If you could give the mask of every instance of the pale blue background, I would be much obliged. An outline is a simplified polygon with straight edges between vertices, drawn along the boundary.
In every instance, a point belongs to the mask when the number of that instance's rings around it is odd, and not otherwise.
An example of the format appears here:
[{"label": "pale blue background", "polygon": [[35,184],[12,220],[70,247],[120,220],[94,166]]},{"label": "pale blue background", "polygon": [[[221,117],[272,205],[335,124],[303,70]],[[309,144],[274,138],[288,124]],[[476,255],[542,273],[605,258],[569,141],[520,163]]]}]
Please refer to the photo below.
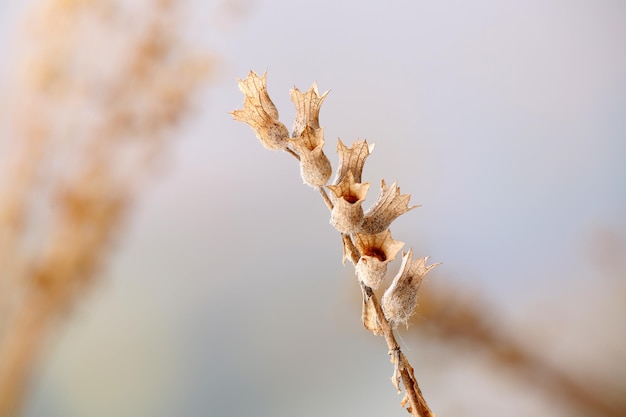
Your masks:
[{"label": "pale blue background", "polygon": [[[372,182],[368,205],[377,194],[380,179],[398,183],[422,207],[400,218],[393,226],[394,237],[443,265],[429,279],[486,300],[495,316],[517,337],[537,340],[545,354],[576,372],[610,374],[614,362],[597,359],[623,345],[624,331],[617,322],[623,314],[625,264],[608,269],[593,261],[594,240],[603,230],[622,242],[626,237],[626,3],[620,1],[386,1],[237,1],[224,3],[194,1],[189,8],[189,37],[218,55],[220,68],[173,145],[168,162],[141,198],[130,225],[98,288],[52,341],[26,409],[26,416],[342,416],[405,416],[389,380],[392,370],[383,340],[365,333],[359,322],[359,290],[350,267],[341,267],[339,239],[327,221],[328,213],[317,193],[302,185],[294,159],[264,150],[247,126],[233,121],[227,112],[242,106],[235,79],[268,68],[268,89],[288,127],[294,114],[288,90],[295,85],[304,90],[315,80],[322,91],[332,89],[320,113],[332,163],[337,136],[348,144],[358,137],[377,144],[364,170],[364,180]],[[405,334],[405,342],[427,399],[438,416],[567,416],[571,411],[497,369],[481,355]],[[14,49],[15,24],[23,4],[0,2],[0,57]],[[11,64],[2,58],[0,74]]]}]

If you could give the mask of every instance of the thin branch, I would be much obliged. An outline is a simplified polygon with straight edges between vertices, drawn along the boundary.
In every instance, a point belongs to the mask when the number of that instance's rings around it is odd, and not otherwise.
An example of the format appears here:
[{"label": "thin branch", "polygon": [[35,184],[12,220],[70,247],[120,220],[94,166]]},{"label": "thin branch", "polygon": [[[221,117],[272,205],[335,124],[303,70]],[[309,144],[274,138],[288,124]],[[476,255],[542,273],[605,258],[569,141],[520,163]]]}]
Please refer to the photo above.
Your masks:
[{"label": "thin branch", "polygon": [[333,204],[323,187],[319,187],[318,189],[325,203],[330,211],[332,211],[333,207]]},{"label": "thin branch", "polygon": [[295,152],[291,149],[287,147],[283,150],[291,155],[297,160],[300,161],[300,156]]},{"label": "thin branch", "polygon": [[408,360],[401,350],[397,342],[392,328],[388,321],[376,296],[371,288],[360,282],[361,288],[365,297],[372,302],[376,312],[378,322],[380,325],[382,334],[386,340],[392,360],[400,374],[406,393],[410,406],[407,410],[415,417],[434,417],[424,398],[414,375],[414,371]]}]

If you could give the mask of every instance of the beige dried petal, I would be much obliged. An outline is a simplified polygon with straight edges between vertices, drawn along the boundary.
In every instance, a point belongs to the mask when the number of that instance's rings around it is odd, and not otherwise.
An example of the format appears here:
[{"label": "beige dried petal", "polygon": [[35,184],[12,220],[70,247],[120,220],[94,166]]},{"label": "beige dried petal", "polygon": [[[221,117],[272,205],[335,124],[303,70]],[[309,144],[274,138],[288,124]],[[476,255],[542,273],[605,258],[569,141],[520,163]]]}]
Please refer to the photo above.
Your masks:
[{"label": "beige dried petal", "polygon": [[288,130],[279,120],[278,111],[268,95],[266,85],[266,72],[261,77],[253,71],[250,71],[247,77],[243,80],[239,80],[239,89],[245,96],[244,105],[244,109],[231,112],[235,120],[241,121],[247,124],[253,129],[263,145],[266,149],[276,150],[285,149],[288,143],[286,140],[289,136]]},{"label": "beige dried petal", "polygon": [[320,96],[318,90],[316,83],[314,83],[310,89],[304,93],[303,93],[295,87],[290,91],[290,97],[296,108],[296,115],[293,127],[292,134],[293,137],[300,136],[305,127],[309,126],[315,129],[319,129],[319,114],[321,105],[328,93],[328,90]]},{"label": "beige dried petal", "polygon": [[355,265],[357,264],[360,255],[354,244],[351,239],[350,235],[342,234],[343,251],[342,262],[345,266],[345,260],[348,259]]},{"label": "beige dried petal", "polygon": [[354,240],[355,244],[361,255],[360,259],[355,267],[357,275],[366,285],[374,289],[378,288],[384,279],[387,271],[387,267],[388,263],[395,259],[398,253],[404,245],[404,243],[393,239],[389,230],[376,234],[372,235],[356,233]]},{"label": "beige dried petal", "polygon": [[419,206],[417,205],[409,207],[408,204],[411,196],[408,194],[401,195],[399,187],[394,182],[389,189],[383,179],[381,182],[381,191],[376,202],[366,211],[362,227],[361,232],[371,234],[379,233],[389,228],[390,224],[399,216]]},{"label": "beige dried petal", "polygon": [[329,185],[327,186],[335,197],[334,205],[331,214],[331,223],[339,232],[348,234],[353,233],[359,230],[364,216],[362,205],[370,185],[369,183],[356,183],[352,174],[351,173],[340,183],[336,185]]},{"label": "beige dried petal", "polygon": [[332,167],[329,160],[323,151],[324,140],[323,135],[323,128],[314,129],[310,126],[306,126],[300,136],[289,140],[300,159],[301,176],[304,182],[309,185],[317,188],[326,184],[330,177],[332,172]]},{"label": "beige dried petal", "polygon": [[378,322],[376,313],[376,309],[373,302],[371,298],[366,297],[363,301],[362,310],[362,321],[364,326],[367,330],[372,332],[376,335],[382,332],[382,328]]},{"label": "beige dried petal", "polygon": [[338,139],[337,152],[339,156],[339,167],[335,178],[333,182],[335,184],[341,182],[348,172],[352,172],[356,182],[361,182],[362,172],[365,161],[374,148],[374,144],[370,145],[367,144],[366,140],[362,141],[356,140],[350,148],[346,147],[340,139]]},{"label": "beige dried petal", "polygon": [[[397,390],[398,394],[401,393],[401,378],[400,365],[401,361],[400,357],[400,350],[390,351],[390,355],[391,357],[390,361],[394,364],[394,370],[393,374],[391,378],[392,383]],[[404,406],[404,404],[401,405]]]},{"label": "beige dried petal", "polygon": [[439,264],[435,264],[426,266],[427,257],[412,260],[412,248],[407,253],[403,254],[401,267],[390,286],[385,292],[382,299],[382,307],[387,319],[394,327],[401,323],[407,324],[408,319],[413,313],[417,304],[417,296],[419,287],[424,277],[428,272]]}]

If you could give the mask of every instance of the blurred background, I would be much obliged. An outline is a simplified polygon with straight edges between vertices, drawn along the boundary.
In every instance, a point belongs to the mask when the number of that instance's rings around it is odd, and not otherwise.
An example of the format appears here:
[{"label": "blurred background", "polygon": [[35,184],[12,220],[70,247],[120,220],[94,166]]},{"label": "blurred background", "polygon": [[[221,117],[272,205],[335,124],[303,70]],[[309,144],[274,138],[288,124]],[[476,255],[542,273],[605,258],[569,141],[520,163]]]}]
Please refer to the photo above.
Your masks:
[{"label": "blurred background", "polygon": [[[422,287],[420,306],[408,330],[400,329],[403,346],[430,407],[438,416],[523,416],[624,415],[626,408],[626,35],[626,3],[619,1],[398,1],[378,2],[334,1],[192,0],[180,3],[177,18],[171,22],[193,48],[211,55],[211,72],[140,189],[95,282],[54,329],[40,357],[23,408],[23,416],[265,416],[406,415],[389,380],[393,371],[383,339],[367,333],[360,322],[361,294],[351,265],[341,265],[341,239],[328,223],[328,212],[318,194],[302,184],[296,162],[286,154],[264,150],[248,126],[234,121],[228,112],[243,106],[236,79],[268,70],[268,91],[288,128],[295,114],[288,92],[294,85],[304,91],[315,81],[321,91],[331,90],[321,110],[320,123],[325,129],[326,153],[336,167],[336,138],[350,145],[357,137],[377,145],[365,166],[363,178],[372,184],[365,208],[377,197],[380,180],[396,181],[420,208],[403,215],[392,226],[393,237],[442,265],[430,273]],[[10,89],[15,60],[24,53],[21,35],[37,2],[0,2],[0,87]],[[1,127],[0,165],[10,157],[7,130]],[[132,1],[139,20],[151,3]],[[97,63],[101,38],[85,56]]]}]

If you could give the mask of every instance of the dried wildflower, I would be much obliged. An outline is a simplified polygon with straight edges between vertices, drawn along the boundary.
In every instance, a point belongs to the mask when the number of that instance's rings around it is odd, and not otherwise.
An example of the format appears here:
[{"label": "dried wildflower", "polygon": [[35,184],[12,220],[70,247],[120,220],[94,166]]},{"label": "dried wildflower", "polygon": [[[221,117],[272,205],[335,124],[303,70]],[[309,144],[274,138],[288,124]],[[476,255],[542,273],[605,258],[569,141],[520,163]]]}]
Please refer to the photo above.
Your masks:
[{"label": "dried wildflower", "polygon": [[244,109],[231,112],[235,120],[241,121],[249,125],[255,132],[257,137],[266,148],[272,150],[278,150],[285,149],[289,143],[285,140],[289,137],[288,129],[278,119],[278,111],[268,95],[266,85],[266,73],[261,77],[253,71],[250,71],[247,77],[243,80],[239,80],[239,89],[245,96],[244,105]]},{"label": "dried wildflower", "polygon": [[[393,383],[399,390],[401,382],[406,392],[401,405],[415,417],[434,417],[423,397],[411,367],[396,341],[392,325],[405,320],[412,312],[420,279],[434,266],[426,267],[424,259],[411,262],[411,251],[403,257],[403,268],[386,294],[391,320],[387,318],[373,289],[379,287],[384,279],[388,263],[395,258],[404,244],[392,239],[388,227],[397,217],[415,207],[408,207],[410,195],[401,195],[395,183],[388,189],[383,180],[378,200],[365,214],[362,205],[370,185],[361,181],[364,164],[374,146],[358,140],[348,149],[339,139],[337,149],[339,156],[339,168],[332,185],[327,185],[332,199],[323,186],[327,183],[332,167],[323,152],[323,130],[319,125],[319,110],[327,94],[320,95],[315,84],[304,94],[294,87],[291,91],[291,98],[296,107],[296,116],[291,139],[286,140],[282,137],[268,139],[263,136],[268,119],[277,127],[279,123],[277,111],[267,95],[265,87],[265,73],[262,79],[252,72],[246,80],[240,82],[240,88],[246,95],[243,110],[233,112],[234,117],[251,125],[265,146],[274,149],[283,149],[300,160],[301,174],[304,182],[318,189],[331,213],[331,223],[341,234],[343,246],[343,262],[347,257],[354,264],[361,286],[363,296],[362,319],[365,328],[374,333],[383,334],[395,365]],[[404,304],[411,306],[410,310],[403,308]],[[265,110],[262,101],[268,104]]]},{"label": "dried wildflower", "polygon": [[321,105],[328,93],[328,90],[320,96],[318,90],[316,83],[315,82],[307,92],[303,93],[295,87],[290,92],[290,97],[296,108],[296,114],[292,132],[292,136],[295,137],[299,136],[307,126],[317,129],[320,127],[319,122],[319,113]]},{"label": "dried wildflower", "polygon": [[387,264],[393,261],[405,243],[392,239],[390,230],[386,230],[378,234],[372,235],[357,233],[354,238],[355,244],[361,255],[357,264],[355,267],[357,275],[364,284],[374,289],[378,288],[384,279],[387,269]]},{"label": "dried wildflower", "polygon": [[419,258],[415,260],[412,259],[412,248],[407,253],[403,254],[401,268],[390,286],[385,292],[382,299],[382,307],[386,317],[389,322],[396,326],[400,323],[407,323],[408,318],[412,315],[417,304],[417,296],[418,290],[423,278],[428,272],[439,264],[435,264],[426,266],[427,257]]},{"label": "dried wildflower", "polygon": [[362,141],[356,140],[350,148],[346,147],[340,139],[338,139],[337,150],[339,157],[339,167],[333,183],[337,184],[342,181],[348,172],[352,172],[353,175],[356,182],[361,182],[362,171],[366,159],[373,150],[374,148],[374,144],[370,145],[369,146],[365,140]]},{"label": "dried wildflower", "polygon": [[387,229],[394,220],[401,215],[419,206],[419,205],[409,207],[408,204],[411,196],[408,194],[401,195],[399,187],[394,182],[389,189],[383,179],[381,182],[381,191],[376,202],[365,214],[361,230],[362,233],[374,234],[379,233]]},{"label": "dried wildflower", "polygon": [[329,185],[327,186],[333,193],[336,197],[333,208],[331,212],[331,223],[339,232],[349,234],[359,231],[364,217],[362,205],[370,185],[369,183],[356,183],[352,174],[350,171],[347,176],[338,185]]},{"label": "dried wildflower", "polygon": [[319,128],[315,129],[311,126],[307,125],[298,137],[289,140],[300,159],[301,176],[304,182],[309,185],[315,187],[320,187],[326,184],[332,173],[332,167],[329,160],[323,151],[324,142],[323,133],[323,128]]}]

